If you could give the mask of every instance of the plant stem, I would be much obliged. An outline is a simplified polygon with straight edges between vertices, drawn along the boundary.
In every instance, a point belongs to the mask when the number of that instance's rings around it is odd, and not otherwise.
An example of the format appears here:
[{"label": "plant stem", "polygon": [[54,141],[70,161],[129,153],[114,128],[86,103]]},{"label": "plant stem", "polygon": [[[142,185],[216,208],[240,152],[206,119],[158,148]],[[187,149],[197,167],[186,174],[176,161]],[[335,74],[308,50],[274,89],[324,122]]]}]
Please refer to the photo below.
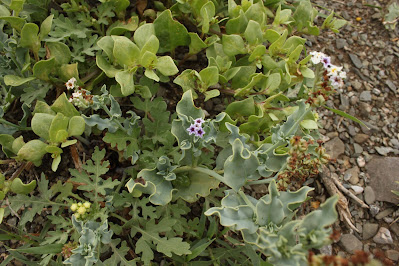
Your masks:
[{"label": "plant stem", "polygon": [[246,195],[242,190],[239,190],[238,193],[248,206],[252,208],[251,209],[255,212],[256,212],[256,208]]},{"label": "plant stem", "polygon": [[20,130],[32,130],[31,127],[22,127],[18,125],[16,125],[2,118],[0,118],[0,123],[13,127],[18,128]]},{"label": "plant stem", "polygon": [[127,220],[121,216],[115,213],[110,213],[110,216],[112,216],[119,219],[120,220],[126,224],[128,221],[129,220]]},{"label": "plant stem", "polygon": [[90,146],[91,142],[84,138],[85,137],[79,136],[74,136],[76,139],[88,146]]}]

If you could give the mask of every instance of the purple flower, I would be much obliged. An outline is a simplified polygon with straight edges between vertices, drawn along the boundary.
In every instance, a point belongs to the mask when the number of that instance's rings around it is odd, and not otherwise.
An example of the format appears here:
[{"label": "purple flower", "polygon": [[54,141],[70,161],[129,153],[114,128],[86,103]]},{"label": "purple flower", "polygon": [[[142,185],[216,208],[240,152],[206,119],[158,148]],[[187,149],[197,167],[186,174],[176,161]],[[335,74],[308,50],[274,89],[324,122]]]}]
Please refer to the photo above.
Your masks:
[{"label": "purple flower", "polygon": [[189,134],[189,135],[196,134],[197,129],[193,123],[188,129],[187,127],[187,130]]},{"label": "purple flower", "polygon": [[202,125],[202,123],[206,122],[201,118],[198,118],[194,120],[195,124]]},{"label": "purple flower", "polygon": [[204,136],[205,132],[202,128],[203,127],[200,127],[196,129],[195,135],[198,137],[202,138]]},{"label": "purple flower", "polygon": [[328,56],[323,56],[321,60],[322,63],[325,69],[326,67],[326,69],[329,68],[331,65],[331,58]]}]

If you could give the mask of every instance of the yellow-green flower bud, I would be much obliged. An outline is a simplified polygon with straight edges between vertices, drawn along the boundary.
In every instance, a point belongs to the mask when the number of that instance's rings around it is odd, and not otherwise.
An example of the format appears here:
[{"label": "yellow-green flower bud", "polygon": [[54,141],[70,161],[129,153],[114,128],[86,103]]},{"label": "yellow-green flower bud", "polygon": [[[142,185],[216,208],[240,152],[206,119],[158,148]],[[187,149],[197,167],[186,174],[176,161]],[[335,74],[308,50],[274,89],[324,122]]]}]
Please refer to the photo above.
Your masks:
[{"label": "yellow-green flower bud", "polygon": [[86,201],[87,202],[83,203],[83,206],[87,209],[89,209],[91,207],[91,203]]},{"label": "yellow-green flower bud", "polygon": [[78,207],[76,203],[75,203],[71,205],[70,209],[74,212],[76,211]]},{"label": "yellow-green flower bud", "polygon": [[82,203],[80,202],[76,205],[79,207],[83,206],[82,205]]},{"label": "yellow-green flower bud", "polygon": [[82,215],[85,214],[86,210],[86,208],[82,206],[83,207],[79,207],[78,211],[77,209],[78,214]]},{"label": "yellow-green flower bud", "polygon": [[76,213],[74,214],[76,219],[79,219],[80,218],[80,214]]}]

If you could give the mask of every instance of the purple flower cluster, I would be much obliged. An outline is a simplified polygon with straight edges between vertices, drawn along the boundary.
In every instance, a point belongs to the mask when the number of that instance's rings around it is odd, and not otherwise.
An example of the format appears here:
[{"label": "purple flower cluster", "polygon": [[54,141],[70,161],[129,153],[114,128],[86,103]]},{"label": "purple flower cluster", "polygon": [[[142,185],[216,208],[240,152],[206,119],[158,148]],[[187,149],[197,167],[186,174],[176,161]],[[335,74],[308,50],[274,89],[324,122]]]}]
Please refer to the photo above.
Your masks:
[{"label": "purple flower cluster", "polygon": [[194,120],[194,124],[191,124],[189,128],[187,128],[187,130],[189,134],[190,135],[194,134],[196,136],[202,138],[204,136],[205,132],[202,127],[202,125],[205,121],[201,118],[198,118]]}]

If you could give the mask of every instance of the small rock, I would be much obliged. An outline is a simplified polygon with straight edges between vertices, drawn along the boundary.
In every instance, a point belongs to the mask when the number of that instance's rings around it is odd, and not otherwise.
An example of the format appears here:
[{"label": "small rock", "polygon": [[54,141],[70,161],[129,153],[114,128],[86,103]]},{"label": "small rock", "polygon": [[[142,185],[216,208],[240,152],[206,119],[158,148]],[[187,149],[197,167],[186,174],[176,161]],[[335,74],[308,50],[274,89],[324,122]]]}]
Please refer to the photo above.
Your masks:
[{"label": "small rock", "polygon": [[365,159],[361,156],[359,156],[356,160],[359,167],[364,167],[366,164]]},{"label": "small rock", "polygon": [[394,204],[398,204],[399,202],[398,198],[390,191],[392,190],[399,191],[399,184],[395,182],[399,180],[399,157],[374,157],[368,164],[366,169],[370,177],[370,185],[373,189],[375,193],[376,200],[390,202]]},{"label": "small rock", "polygon": [[356,135],[354,138],[354,141],[360,144],[363,143],[368,140],[369,136],[369,135],[361,133],[357,134]]},{"label": "small rock", "polygon": [[388,208],[378,214],[375,218],[379,220],[393,213],[394,211],[394,209],[392,208]]},{"label": "small rock", "polygon": [[362,83],[357,80],[355,80],[352,82],[352,86],[357,90],[360,90],[362,86]]},{"label": "small rock", "polygon": [[366,102],[370,102],[372,100],[371,93],[370,91],[363,91],[360,95],[360,101]]},{"label": "small rock", "polygon": [[377,205],[370,205],[370,213],[373,217],[377,215],[379,213],[380,209]]},{"label": "small rock", "polygon": [[378,224],[370,223],[365,223],[363,226],[363,240],[367,240],[371,238],[376,235],[376,234],[378,230]]},{"label": "small rock", "polygon": [[393,250],[388,250],[386,253],[387,258],[394,261],[399,261],[399,251]]},{"label": "small rock", "polygon": [[358,57],[357,55],[350,53],[349,56],[352,62],[355,66],[355,67],[359,68],[359,69],[363,67],[363,65],[361,61]]},{"label": "small rock", "polygon": [[393,240],[390,232],[387,228],[383,227],[381,227],[377,233],[373,238],[373,240],[375,243],[382,244],[393,244]]},{"label": "small rock", "polygon": [[385,83],[389,88],[390,89],[395,93],[397,92],[397,88],[396,86],[391,80],[387,80]]},{"label": "small rock", "polygon": [[357,250],[361,250],[363,249],[363,245],[361,241],[355,236],[351,234],[345,234],[341,236],[340,242],[341,244],[347,253],[348,252],[354,254],[354,251]]},{"label": "small rock", "polygon": [[394,149],[390,147],[375,147],[376,151],[381,155],[386,156],[391,152],[394,152]]},{"label": "small rock", "polygon": [[327,255],[330,256],[332,255],[332,245],[327,245],[323,247],[319,250],[321,254]]},{"label": "small rock", "polygon": [[392,64],[394,57],[393,55],[389,55],[385,57],[384,64],[386,66],[388,66]]},{"label": "small rock", "polygon": [[348,45],[347,41],[344,39],[336,39],[336,45],[337,49],[341,49]]},{"label": "small rock", "polygon": [[355,154],[360,155],[363,151],[363,149],[359,144],[355,143],[354,144],[354,150]]},{"label": "small rock", "polygon": [[332,159],[336,159],[342,154],[345,152],[345,146],[341,139],[339,137],[335,137],[335,138],[327,142],[324,146],[326,150],[326,152],[330,155]]},{"label": "small rock", "polygon": [[354,192],[355,195],[361,194],[364,190],[363,187],[357,186],[351,186],[351,188]]},{"label": "small rock", "polygon": [[360,172],[358,167],[356,166],[354,167],[349,169],[345,172],[345,176],[348,175],[349,177],[347,181],[349,181],[352,185],[356,185],[359,181],[359,172]]},{"label": "small rock", "polygon": [[376,199],[375,194],[372,188],[373,187],[367,186],[364,191],[364,194],[365,202],[370,205],[374,203]]}]

